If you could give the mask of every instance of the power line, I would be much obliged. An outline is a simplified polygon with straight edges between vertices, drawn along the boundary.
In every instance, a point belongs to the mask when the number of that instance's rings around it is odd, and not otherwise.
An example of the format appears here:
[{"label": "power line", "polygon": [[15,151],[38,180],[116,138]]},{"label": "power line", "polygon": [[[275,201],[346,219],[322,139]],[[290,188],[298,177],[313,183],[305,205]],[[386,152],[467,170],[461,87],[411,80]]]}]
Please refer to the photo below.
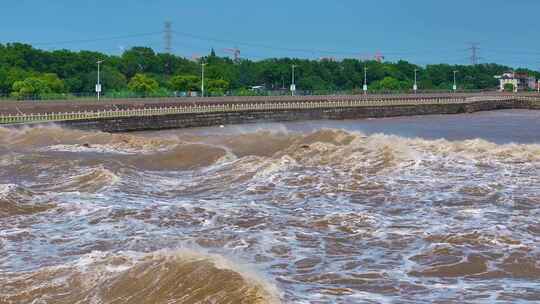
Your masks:
[{"label": "power line", "polygon": [[[172,53],[173,45],[177,45],[178,41],[173,42],[173,35],[183,36],[202,41],[223,43],[227,45],[234,45],[245,46],[249,48],[257,48],[292,53],[301,53],[315,55],[318,57],[323,54],[327,54],[345,58],[358,58],[361,51],[344,51],[324,49],[298,48],[284,47],[261,43],[256,43],[204,36],[191,33],[174,31],[171,22],[165,22],[165,26],[163,31],[155,32],[130,34],[114,36],[51,42],[39,42],[31,44],[38,46],[49,46],[106,41],[119,40],[132,38],[161,36],[164,41],[164,51],[167,53]],[[411,56],[416,57],[420,54],[437,53],[440,57],[441,53],[446,53],[445,58],[451,58],[450,53],[456,53],[465,51],[465,49],[458,50],[447,48],[439,50],[432,49],[383,52],[387,57],[395,57],[400,56],[403,60]],[[531,56],[540,55],[540,51],[519,49],[515,50],[494,48],[485,50],[486,53],[499,54],[514,54],[515,60]],[[479,43],[470,43],[470,47],[466,49],[470,54],[469,60],[472,65],[477,65],[483,58],[479,56],[480,50]],[[145,44],[149,42],[149,39],[144,39]],[[425,57],[423,61],[428,61]],[[264,56],[255,56],[260,58]],[[418,61],[418,58],[413,60]]]},{"label": "power line", "polygon": [[[195,34],[184,32],[173,31],[174,34],[181,36],[192,38],[198,40],[228,44],[248,46],[247,47],[261,48],[278,51],[293,52],[300,53],[321,54],[345,55],[350,56],[359,56],[360,52],[344,51],[313,49],[298,48],[278,47],[270,45],[264,44],[247,42],[235,40],[226,39],[203,36]],[[392,55],[399,55],[399,52],[395,52],[393,53],[385,53]]]},{"label": "power line", "polygon": [[250,47],[261,48],[280,51],[308,53],[316,54],[316,53],[339,54],[357,55],[353,52],[344,52],[325,50],[306,49],[296,48],[292,48],[278,47],[262,44],[246,42],[239,41],[226,39],[216,38],[206,36],[202,36],[184,32],[173,31],[177,35],[188,37],[199,40],[229,44],[238,45],[242,45]]},{"label": "power line", "polygon": [[49,45],[65,44],[82,43],[97,42],[102,41],[115,40],[131,38],[144,37],[151,36],[162,35],[163,32],[154,32],[150,33],[145,33],[125,35],[117,36],[105,37],[89,39],[72,40],[52,42],[44,42],[32,43],[32,45],[42,45],[40,46]]},{"label": "power line", "polygon": [[[258,48],[262,48],[271,50],[291,52],[318,54],[323,54],[344,55],[358,57],[360,52],[361,51],[340,51],[324,49],[315,49],[295,48],[281,47],[265,44],[248,42],[235,40],[211,37],[207,36],[184,32],[174,31],[172,32],[176,35],[187,37],[198,40],[212,42],[222,43],[230,45],[230,44]],[[462,50],[444,48],[436,50],[432,49],[428,50],[404,51],[395,51],[391,52],[383,51],[384,55],[392,55],[396,56],[403,55],[415,55],[421,53],[434,53],[439,54],[442,52],[457,52]]]},{"label": "power line", "polygon": [[[164,36],[164,48],[165,52],[170,53],[172,52],[173,38],[172,39],[173,34],[204,41],[217,42],[227,44],[241,45],[249,47],[266,49],[278,51],[289,52],[304,53],[317,55],[324,54],[328,54],[345,56],[358,57],[360,52],[314,49],[279,47],[270,45],[217,38],[205,36],[184,32],[180,32],[172,30],[172,23],[166,21],[164,31],[158,32],[142,33],[87,39],[70,40],[53,42],[43,42],[31,43],[34,45],[42,46],[66,44],[86,43],[124,39],[131,38],[144,37],[162,35]],[[420,51],[422,50],[413,51],[409,50],[409,51],[382,52],[386,55],[391,56],[400,56],[415,55],[421,53],[429,53],[433,52],[440,53],[440,51],[430,50]],[[455,50],[445,50],[449,52]]]}]

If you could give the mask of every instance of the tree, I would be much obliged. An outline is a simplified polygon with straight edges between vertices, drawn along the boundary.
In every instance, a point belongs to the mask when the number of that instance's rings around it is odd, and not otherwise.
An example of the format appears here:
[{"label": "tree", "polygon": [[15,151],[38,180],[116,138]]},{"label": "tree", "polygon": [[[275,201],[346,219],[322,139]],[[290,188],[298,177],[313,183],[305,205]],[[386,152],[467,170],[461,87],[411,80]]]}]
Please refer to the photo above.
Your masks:
[{"label": "tree", "polygon": [[[364,80],[364,67],[368,68],[368,83],[371,90],[411,90],[414,79],[414,70],[417,69],[419,86],[423,89],[449,90],[453,83],[453,71],[459,71],[458,80],[459,86],[464,89],[497,89],[498,82],[493,76],[512,70],[523,72],[540,78],[540,73],[526,69],[518,69],[496,64],[460,65],[437,64],[421,67],[405,61],[391,62],[378,62],[374,60],[361,61],[356,59],[335,60],[331,59],[314,60],[291,58],[274,58],[257,61],[246,59],[236,63],[229,58],[217,56],[215,51],[210,51],[209,55],[202,59],[208,64],[205,71],[205,78],[224,81],[215,83],[214,88],[209,87],[210,94],[222,94],[229,90],[237,90],[261,84],[270,90],[286,89],[291,82],[291,65],[296,64],[296,82],[301,89],[315,91],[349,90],[361,88]],[[0,94],[8,94],[12,92],[14,83],[33,77],[40,77],[46,73],[55,73],[63,82],[64,90],[54,89],[56,80],[49,79],[47,87],[54,91],[67,91],[77,93],[93,93],[96,80],[96,60],[104,59],[102,78],[103,87],[110,93],[125,90],[127,81],[137,74],[143,74],[156,81],[161,88],[160,94],[171,94],[167,90],[197,90],[199,85],[195,78],[183,79],[173,75],[200,75],[201,69],[199,62],[171,54],[157,54],[149,47],[134,47],[126,51],[120,56],[109,55],[97,52],[61,50],[47,51],[34,48],[30,45],[18,43],[0,44]],[[40,87],[34,79],[25,84],[26,89],[32,91],[31,87]],[[22,84],[18,84],[17,88],[21,89]]]},{"label": "tree", "polygon": [[157,73],[163,72],[164,67],[160,66],[154,52],[151,48],[143,47],[133,47],[132,49],[125,51],[122,55],[122,71],[126,77],[130,78],[138,73],[159,72]]},{"label": "tree", "polygon": [[48,94],[55,94],[64,93],[65,89],[64,82],[58,78],[56,74],[49,73],[39,76],[26,78],[25,80],[19,81],[14,82],[12,89],[12,96],[13,96],[19,99],[36,98],[44,98]]},{"label": "tree", "polygon": [[[102,85],[103,91],[118,91],[126,88],[127,82],[126,77],[119,71],[113,67],[108,64],[105,64],[101,66],[100,81]],[[68,85],[78,86],[81,87],[81,92],[94,92],[95,85],[97,81],[97,71],[91,71],[74,79],[69,79],[70,83]],[[71,81],[77,81],[75,80],[79,79],[81,83],[74,83]]]},{"label": "tree", "polygon": [[12,96],[18,99],[32,99],[40,96],[44,94],[50,93],[50,91],[47,87],[44,81],[36,77],[32,77],[26,79],[22,81],[18,81],[14,82],[12,89]]},{"label": "tree", "polygon": [[38,77],[40,78],[50,90],[53,93],[62,93],[66,92],[64,83],[56,74],[50,73],[46,73]]},{"label": "tree", "polygon": [[17,81],[21,81],[27,78],[35,75],[35,73],[16,67],[0,69],[0,89],[4,94],[8,94],[11,92],[13,84]]},{"label": "tree", "polygon": [[136,74],[130,81],[128,85],[128,89],[142,96],[147,96],[157,92],[159,88],[158,82],[151,78],[143,74]]},{"label": "tree", "polygon": [[509,92],[514,92],[515,89],[513,84],[511,83],[508,83],[504,84],[504,91]]},{"label": "tree", "polygon": [[10,90],[9,85],[7,80],[8,78],[8,71],[6,68],[0,67],[0,96],[4,95],[5,94]]},{"label": "tree", "polygon": [[394,78],[390,77],[386,77],[379,81],[374,83],[372,89],[376,90],[393,91],[398,91],[405,88],[402,88],[400,81]]},{"label": "tree", "polygon": [[208,90],[211,95],[224,95],[225,93],[229,88],[229,84],[230,83],[225,80],[221,79],[213,80],[215,79],[212,79],[208,80]]},{"label": "tree", "polygon": [[316,75],[311,75],[309,76],[300,78],[298,81],[298,86],[303,90],[325,90],[330,88],[327,88],[326,83],[322,78]]},{"label": "tree", "polygon": [[172,77],[169,81],[169,86],[172,90],[182,92],[187,92],[196,91],[198,90],[200,81],[199,82],[199,77],[191,75],[179,75]]},{"label": "tree", "polygon": [[[108,65],[104,65],[101,75],[101,82],[105,90],[120,90],[125,88],[127,84],[126,77],[119,71],[113,67]],[[94,76],[96,76],[95,74],[94,72]]]}]

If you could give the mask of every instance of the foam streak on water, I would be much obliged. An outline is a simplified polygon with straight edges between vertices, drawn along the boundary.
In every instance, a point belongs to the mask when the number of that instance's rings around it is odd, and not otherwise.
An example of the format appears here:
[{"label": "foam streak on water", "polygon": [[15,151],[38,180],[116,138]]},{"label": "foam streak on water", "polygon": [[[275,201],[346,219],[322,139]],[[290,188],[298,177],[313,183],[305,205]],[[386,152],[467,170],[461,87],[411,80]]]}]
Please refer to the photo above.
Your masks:
[{"label": "foam streak on water", "polygon": [[481,303],[540,302],[540,146],[534,142],[497,144],[480,139],[456,140],[409,138],[324,128],[323,124],[306,132],[290,132],[285,125],[277,132],[263,130],[219,133],[174,131],[120,136],[52,128],[30,129],[20,131],[0,130],[0,141],[3,145],[0,166],[0,303],[388,303]]}]

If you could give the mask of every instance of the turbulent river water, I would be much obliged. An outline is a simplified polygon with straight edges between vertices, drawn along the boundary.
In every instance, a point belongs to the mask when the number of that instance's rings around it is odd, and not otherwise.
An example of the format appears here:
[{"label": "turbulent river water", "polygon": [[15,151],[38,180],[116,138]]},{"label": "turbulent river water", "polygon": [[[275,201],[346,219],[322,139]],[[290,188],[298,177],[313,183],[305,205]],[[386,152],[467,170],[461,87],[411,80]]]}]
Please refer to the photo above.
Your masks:
[{"label": "turbulent river water", "polygon": [[52,126],[14,130],[0,128],[0,303],[375,303],[532,303],[540,300],[540,111],[500,111],[465,115],[416,117],[351,121],[321,121],[280,124],[268,124],[124,134],[76,131]]}]

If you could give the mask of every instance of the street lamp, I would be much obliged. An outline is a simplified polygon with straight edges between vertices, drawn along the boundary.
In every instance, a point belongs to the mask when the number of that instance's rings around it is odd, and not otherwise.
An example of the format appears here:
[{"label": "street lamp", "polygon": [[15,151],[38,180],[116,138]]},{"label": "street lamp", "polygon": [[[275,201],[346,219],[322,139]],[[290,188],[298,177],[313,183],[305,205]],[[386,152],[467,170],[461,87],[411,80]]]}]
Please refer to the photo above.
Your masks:
[{"label": "street lamp", "polygon": [[96,94],[97,92],[97,98],[99,102],[100,98],[100,97],[102,90],[100,75],[100,66],[104,61],[105,60],[100,60],[98,61],[97,62],[97,83],[95,88]]},{"label": "street lamp", "polygon": [[453,90],[455,92],[457,91],[457,87],[456,76],[456,74],[459,72],[455,70],[453,72],[454,77]]},{"label": "street lamp", "polygon": [[205,67],[207,64],[208,63],[201,62],[201,69],[202,67],[201,72],[201,96],[204,97],[204,88],[205,90],[204,83],[204,75]]},{"label": "street lamp", "polygon": [[418,91],[417,80],[417,75],[418,69],[415,69],[414,72],[414,81],[413,90],[416,95],[417,89]]},{"label": "street lamp", "polygon": [[291,92],[291,96],[294,96],[295,94],[296,89],[295,80],[295,68],[298,66],[294,64],[292,66],[292,82],[290,88]]},{"label": "street lamp", "polygon": [[363,89],[364,95],[366,95],[368,90],[367,79],[367,72],[368,68],[366,67],[364,67],[364,80]]}]

